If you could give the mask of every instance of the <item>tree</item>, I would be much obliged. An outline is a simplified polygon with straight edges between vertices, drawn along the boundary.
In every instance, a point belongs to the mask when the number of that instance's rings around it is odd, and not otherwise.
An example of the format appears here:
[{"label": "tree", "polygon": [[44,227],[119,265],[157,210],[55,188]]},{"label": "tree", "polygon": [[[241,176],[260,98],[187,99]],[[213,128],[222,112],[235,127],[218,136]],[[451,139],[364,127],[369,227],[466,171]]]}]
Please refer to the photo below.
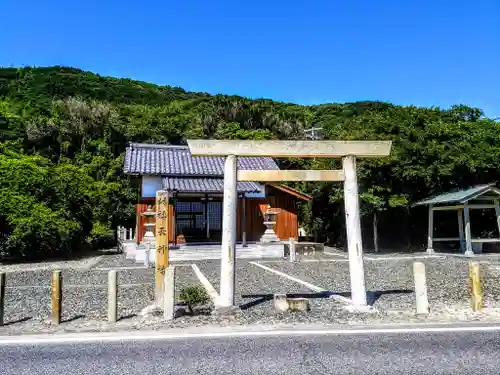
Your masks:
[{"label": "tree", "polygon": [[[234,96],[187,92],[180,88],[101,76],[77,69],[65,67],[0,69],[0,250],[4,256],[27,258],[62,254],[111,243],[116,225],[134,225],[134,206],[139,192],[122,172],[125,148],[131,142],[156,142],[182,144],[190,138],[243,139],[303,139],[303,130],[312,127],[323,127],[325,139],[340,140],[364,139],[371,140],[393,140],[391,155],[383,159],[358,160],[358,179],[364,229],[363,233],[373,233],[375,249],[399,241],[420,241],[426,230],[426,211],[412,208],[413,203],[430,195],[456,188],[500,180],[500,123],[485,117],[481,110],[461,104],[448,109],[401,106],[375,101],[307,106]],[[316,235],[316,240],[334,244],[345,243],[345,226],[342,185],[327,183],[296,183],[291,185],[313,196],[313,201],[302,205],[299,210],[302,224]],[[340,160],[293,159],[278,160],[281,168],[304,169],[340,169]]]}]

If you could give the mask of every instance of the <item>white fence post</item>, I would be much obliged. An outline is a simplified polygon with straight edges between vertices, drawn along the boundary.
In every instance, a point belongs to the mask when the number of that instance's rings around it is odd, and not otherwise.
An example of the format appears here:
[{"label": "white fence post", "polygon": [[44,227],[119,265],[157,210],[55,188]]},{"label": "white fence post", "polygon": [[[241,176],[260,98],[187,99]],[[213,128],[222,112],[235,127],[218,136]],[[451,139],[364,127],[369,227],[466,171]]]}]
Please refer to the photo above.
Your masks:
[{"label": "white fence post", "polygon": [[150,254],[152,249],[151,248],[151,243],[146,243],[145,246],[145,251],[144,249],[145,257],[143,263],[146,268],[149,268],[150,266]]},{"label": "white fence post", "polygon": [[117,321],[117,274],[116,270],[110,270],[108,274],[108,322],[113,323]]},{"label": "white fence post", "polygon": [[429,307],[427,290],[426,279],[426,275],[425,264],[421,262],[413,262],[414,281],[415,285],[416,307],[417,314],[429,314]]},{"label": "white fence post", "polygon": [[164,296],[163,300],[164,320],[168,321],[174,319],[175,309],[175,266],[170,266],[165,268],[164,283]]},{"label": "white fence post", "polygon": [[296,246],[295,239],[293,238],[289,238],[289,258],[290,262],[295,262],[296,260]]}]

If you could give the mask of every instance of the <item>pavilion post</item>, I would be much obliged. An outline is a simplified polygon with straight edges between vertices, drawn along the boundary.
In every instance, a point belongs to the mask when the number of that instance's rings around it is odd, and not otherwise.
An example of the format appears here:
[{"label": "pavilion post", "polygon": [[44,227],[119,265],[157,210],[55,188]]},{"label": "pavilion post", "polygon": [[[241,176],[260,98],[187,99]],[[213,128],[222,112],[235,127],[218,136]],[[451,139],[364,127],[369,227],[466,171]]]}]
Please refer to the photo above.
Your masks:
[{"label": "pavilion post", "polygon": [[208,239],[210,238],[210,234],[208,222],[208,195],[205,195],[204,202],[204,219],[206,234],[206,238]]},{"label": "pavilion post", "polygon": [[465,252],[465,243],[464,226],[463,209],[459,208],[458,211],[458,226],[459,230],[460,248],[460,252],[463,253]]},{"label": "pavilion post", "polygon": [[500,236],[500,204],[499,200],[494,200],[495,210],[497,222],[497,226],[499,233],[499,238]]},{"label": "pavilion post", "polygon": [[358,186],[356,170],[356,157],[351,155],[343,157],[343,169],[345,178],[344,183],[344,197],[346,221],[347,239],[352,300],[353,306],[366,306],[367,302],[365,285],[365,281],[361,229],[358,191]]},{"label": "pavilion post", "polygon": [[247,195],[243,194],[242,199],[242,210],[241,212],[242,216],[241,220],[242,232],[242,245],[243,247],[247,247],[247,236],[246,229],[247,231],[246,224],[246,196]]},{"label": "pavilion post", "polygon": [[224,175],[223,219],[222,226],[221,270],[220,285],[220,307],[229,307],[234,305],[235,295],[235,271],[236,231],[237,191],[237,157],[234,155],[228,155],[225,160]]},{"label": "pavilion post", "polygon": [[471,236],[470,215],[469,207],[468,207],[467,203],[466,203],[463,210],[465,223],[465,249],[466,247],[465,255],[469,256],[473,256],[474,254],[472,248]]},{"label": "pavilion post", "polygon": [[428,226],[427,247],[427,253],[434,253],[433,244],[434,223],[434,207],[431,203],[429,206],[428,217]]}]

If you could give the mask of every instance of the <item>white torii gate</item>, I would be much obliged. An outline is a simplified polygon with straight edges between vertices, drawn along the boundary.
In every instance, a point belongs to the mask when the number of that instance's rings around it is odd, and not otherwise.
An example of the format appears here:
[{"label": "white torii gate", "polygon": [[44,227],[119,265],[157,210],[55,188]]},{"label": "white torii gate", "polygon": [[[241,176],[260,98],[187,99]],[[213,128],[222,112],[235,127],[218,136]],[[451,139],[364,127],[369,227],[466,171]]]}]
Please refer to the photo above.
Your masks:
[{"label": "white torii gate", "polygon": [[[235,261],[236,237],[237,181],[344,181],[344,194],[348,251],[352,304],[360,308],[367,305],[363,260],[363,255],[356,167],[356,158],[371,158],[389,156],[392,145],[392,141],[256,141],[234,140],[187,140],[188,146],[192,156],[225,156],[222,237],[220,291],[220,307],[229,307],[234,305],[235,295]],[[239,156],[254,157],[267,156],[277,158],[342,158],[343,170],[271,170],[265,171],[245,170],[237,171],[237,160]]]}]

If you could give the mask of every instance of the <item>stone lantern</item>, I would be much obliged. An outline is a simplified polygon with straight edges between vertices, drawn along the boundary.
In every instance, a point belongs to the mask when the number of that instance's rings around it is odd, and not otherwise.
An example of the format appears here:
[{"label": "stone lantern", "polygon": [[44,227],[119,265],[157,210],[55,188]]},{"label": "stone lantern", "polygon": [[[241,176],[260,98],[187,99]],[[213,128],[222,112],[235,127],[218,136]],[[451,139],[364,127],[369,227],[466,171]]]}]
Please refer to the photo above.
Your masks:
[{"label": "stone lantern", "polygon": [[153,231],[153,230],[155,226],[155,219],[156,213],[152,210],[152,206],[150,205],[149,204],[147,211],[141,214],[145,219],[145,222],[144,227],[146,228],[146,232],[142,240],[143,245],[144,244],[150,244],[155,243],[155,235]]},{"label": "stone lantern", "polygon": [[274,230],[274,227],[276,223],[276,219],[280,212],[276,209],[272,209],[269,204],[268,207],[264,213],[263,212],[264,220],[263,224],[266,226],[266,229],[260,240],[261,243],[265,244],[269,243],[280,242],[280,240],[277,236]]}]

